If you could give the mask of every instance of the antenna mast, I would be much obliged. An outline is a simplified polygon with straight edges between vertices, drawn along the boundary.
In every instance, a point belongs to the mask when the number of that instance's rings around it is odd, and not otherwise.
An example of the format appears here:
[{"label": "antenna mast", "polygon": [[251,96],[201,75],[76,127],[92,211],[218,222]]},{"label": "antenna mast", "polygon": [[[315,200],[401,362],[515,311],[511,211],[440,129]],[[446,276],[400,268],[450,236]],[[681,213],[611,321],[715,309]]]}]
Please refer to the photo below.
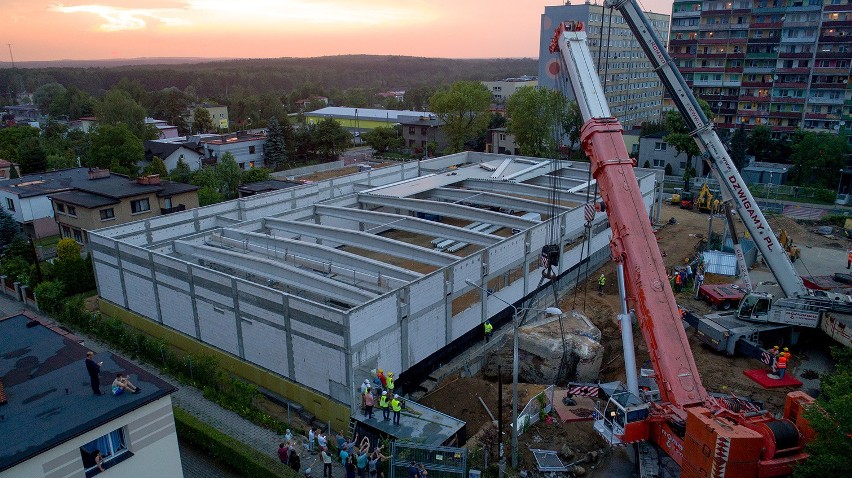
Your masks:
[{"label": "antenna mast", "polygon": [[7,45],[9,50],[12,66],[13,70],[15,68],[15,64],[14,59],[12,52],[12,47],[11,49],[12,44],[11,43],[7,43]]}]

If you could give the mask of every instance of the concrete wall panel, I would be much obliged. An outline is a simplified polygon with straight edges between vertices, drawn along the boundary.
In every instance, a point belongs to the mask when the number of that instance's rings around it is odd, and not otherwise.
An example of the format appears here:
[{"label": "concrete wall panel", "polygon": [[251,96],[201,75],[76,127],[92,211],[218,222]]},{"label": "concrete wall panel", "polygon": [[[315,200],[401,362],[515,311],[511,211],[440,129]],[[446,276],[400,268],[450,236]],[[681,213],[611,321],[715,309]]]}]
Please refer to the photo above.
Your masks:
[{"label": "concrete wall panel", "polygon": [[241,325],[245,359],[286,377],[289,376],[288,350],[286,344],[286,331],[271,326],[256,320],[243,320]]},{"label": "concrete wall panel", "polygon": [[106,264],[95,262],[94,265],[100,296],[107,300],[111,301],[118,304],[124,304],[124,298],[120,272],[118,268]]},{"label": "concrete wall panel", "polygon": [[289,297],[289,307],[291,311],[299,311],[339,324],[343,324],[346,313],[341,311],[320,306],[317,304],[300,299],[296,297]]},{"label": "concrete wall panel", "polygon": [[546,245],[549,239],[550,226],[547,224],[543,224],[533,228],[530,232],[531,237],[529,250],[533,252],[540,252],[544,245]]},{"label": "concrete wall panel", "polygon": [[352,360],[354,369],[362,367],[370,369],[374,367],[382,368],[387,372],[393,371],[397,377],[400,373],[402,361],[401,350],[401,332],[399,327],[395,326],[386,330],[380,335],[362,344],[360,348],[353,348],[354,351]]},{"label": "concrete wall panel", "polygon": [[408,328],[408,359],[410,364],[414,364],[424,359],[445,345],[446,335],[446,322],[445,324],[443,309],[433,309],[422,315],[409,321]]},{"label": "concrete wall panel", "polygon": [[147,266],[140,265],[134,262],[123,260],[122,264],[124,271],[128,271],[140,276],[150,279],[152,276],[152,271],[150,265],[146,267]]},{"label": "concrete wall panel", "polygon": [[93,261],[104,262],[114,266],[118,266],[118,258],[114,255],[114,251],[111,244],[108,248],[102,249],[102,246],[98,245],[99,246],[90,247],[90,249]]},{"label": "concrete wall panel", "polygon": [[471,307],[454,316],[452,319],[452,340],[455,340],[475,327],[479,327],[482,323],[481,314],[481,303],[477,303]]},{"label": "concrete wall panel", "polygon": [[291,329],[294,334],[300,334],[305,337],[312,338],[322,341],[339,348],[342,350],[345,346],[343,335],[332,331],[291,318]]},{"label": "concrete wall panel", "polygon": [[128,307],[132,310],[146,317],[159,321],[156,298],[154,292],[154,285],[152,281],[128,272],[126,267],[124,274],[125,287],[130,291],[127,295],[128,303]]},{"label": "concrete wall panel", "polygon": [[200,339],[203,341],[235,355],[239,355],[234,310],[222,307],[204,300],[196,299],[196,305],[201,334]]},{"label": "concrete wall panel", "polygon": [[410,315],[414,315],[420,311],[428,307],[432,307],[437,302],[443,303],[444,293],[444,275],[442,270],[416,281],[409,285]]},{"label": "concrete wall panel", "polygon": [[453,291],[458,291],[467,288],[468,286],[465,281],[470,280],[476,282],[480,281],[482,274],[481,260],[479,254],[462,260],[453,265]]},{"label": "concrete wall panel", "polygon": [[178,238],[186,235],[195,233],[195,222],[193,221],[175,224],[169,227],[164,226],[160,229],[151,229],[152,242],[158,242]]},{"label": "concrete wall panel", "polygon": [[523,236],[516,236],[493,246],[488,249],[489,274],[493,274],[506,268],[512,264],[517,263],[524,257],[524,240]]},{"label": "concrete wall panel", "polygon": [[294,364],[296,373],[295,380],[321,393],[330,394],[330,380],[340,383],[347,383],[346,376],[346,364],[343,352],[334,350],[312,341],[310,339],[297,336],[292,337],[293,346]]},{"label": "concrete wall panel", "polygon": [[171,288],[160,285],[158,288],[158,293],[161,303],[161,310],[163,323],[168,326],[192,337],[196,337],[195,318],[193,310],[192,301],[188,293],[183,292],[181,289],[176,290]]},{"label": "concrete wall panel", "polygon": [[388,296],[376,300],[366,305],[352,311],[349,318],[350,336],[350,344],[357,344],[389,327],[393,326],[397,321],[397,301],[396,296]]}]

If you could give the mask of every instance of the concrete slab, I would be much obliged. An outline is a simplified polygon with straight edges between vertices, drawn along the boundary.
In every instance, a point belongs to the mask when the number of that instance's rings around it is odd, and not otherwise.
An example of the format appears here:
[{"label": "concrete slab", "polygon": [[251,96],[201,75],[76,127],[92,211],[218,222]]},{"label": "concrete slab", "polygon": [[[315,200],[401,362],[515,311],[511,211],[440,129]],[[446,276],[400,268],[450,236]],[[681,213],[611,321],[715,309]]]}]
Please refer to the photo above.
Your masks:
[{"label": "concrete slab", "polygon": [[399,426],[392,423],[392,412],[389,420],[385,421],[380,410],[377,406],[374,412],[374,418],[368,420],[360,411],[352,415],[353,419],[359,422],[359,428],[366,428],[373,434],[386,435],[396,438],[408,440],[423,444],[439,446],[451,442],[454,437],[461,435],[461,442],[464,441],[465,422],[410,400],[405,400]]}]

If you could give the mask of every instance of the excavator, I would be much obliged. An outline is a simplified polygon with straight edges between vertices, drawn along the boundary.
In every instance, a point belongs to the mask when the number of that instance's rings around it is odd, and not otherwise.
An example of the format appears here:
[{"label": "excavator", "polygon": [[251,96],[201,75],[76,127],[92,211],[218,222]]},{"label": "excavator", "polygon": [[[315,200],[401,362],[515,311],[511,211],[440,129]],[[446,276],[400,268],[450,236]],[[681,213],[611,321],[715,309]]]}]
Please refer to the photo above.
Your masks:
[{"label": "excavator", "polygon": [[697,197],[695,201],[695,206],[699,212],[708,213],[714,213],[713,204],[714,196],[707,184],[705,183],[700,190]]},{"label": "excavator", "polygon": [[[581,131],[581,147],[590,159],[592,174],[597,181],[613,234],[610,244],[611,257],[618,267],[620,282],[626,290],[620,317],[623,337],[632,341],[627,299],[631,302],[638,324],[649,350],[657,392],[640,394],[637,383],[635,362],[627,361],[627,389],[611,394],[604,408],[596,411],[595,429],[613,445],[641,442],[653,444],[678,464],[684,478],[733,476],[747,478],[788,476],[796,465],[808,457],[803,445],[814,435],[802,412],[813,403],[813,398],[802,392],[788,392],[782,417],[777,418],[765,410],[750,410],[734,397],[718,398],[708,392],[701,381],[682,322],[681,316],[633,169],[635,162],[627,154],[620,123],[611,113],[588,44],[582,22],[565,22],[558,27],[550,45],[550,51],[559,55],[584,121]],[[717,167],[737,211],[756,230],[751,234],[763,249],[775,255],[777,250],[789,262],[717,136],[636,0],[605,0],[603,5],[619,11],[648,56],[703,149],[725,169]]]}]

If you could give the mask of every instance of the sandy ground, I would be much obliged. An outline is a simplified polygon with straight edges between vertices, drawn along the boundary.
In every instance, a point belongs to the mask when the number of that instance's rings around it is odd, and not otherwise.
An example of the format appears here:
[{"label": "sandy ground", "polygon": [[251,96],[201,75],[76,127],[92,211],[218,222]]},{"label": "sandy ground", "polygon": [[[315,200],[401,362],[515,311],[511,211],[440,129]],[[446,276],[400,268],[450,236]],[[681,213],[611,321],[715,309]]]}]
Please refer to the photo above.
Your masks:
[{"label": "sandy ground", "polygon": [[[624,380],[623,355],[619,329],[615,319],[619,306],[615,265],[608,263],[599,270],[590,273],[588,282],[563,297],[560,307],[563,311],[576,310],[584,311],[602,331],[604,350],[600,381]],[[717,353],[702,345],[689,329],[687,333],[703,383],[708,391],[734,394],[764,402],[768,411],[782,412],[787,389],[765,390],[743,375],[742,370],[763,367],[761,363],[753,359],[733,358]],[[481,436],[483,441],[496,438],[490,418],[477,397],[482,396],[496,416],[497,384],[480,377],[464,378],[454,377],[450,383],[442,383],[437,390],[423,399],[423,403],[468,422],[468,437]],[[674,217],[677,223],[662,225],[656,234],[667,270],[685,263],[697,253],[708,233],[709,215],[666,205],[660,217],[663,223]],[[524,463],[530,470],[535,466],[528,448],[542,448],[560,451],[571,450],[562,459],[599,449],[603,444],[587,424],[548,424],[540,423],[522,436],[520,442]],[[809,247],[843,251],[846,245],[843,237],[824,237],[814,233],[816,225],[804,223],[778,216],[770,216],[768,220],[776,233],[784,228],[802,250],[802,261],[806,260]],[[677,295],[678,304],[699,314],[713,311],[708,304],[694,299],[691,291],[684,291]],[[634,333],[637,361],[640,366],[649,361],[647,347],[638,330]],[[504,390],[504,416],[508,424],[511,413],[511,388],[507,386]],[[607,274],[607,290],[603,297],[596,294],[596,281],[600,273]],[[812,337],[805,336],[802,348],[825,347],[816,335]],[[715,217],[712,222],[713,231],[721,234],[724,223],[723,218]],[[731,277],[709,275],[706,281],[718,283],[731,282]],[[521,384],[522,395],[532,396],[539,387]],[[807,352],[792,360],[791,373],[801,372],[796,359],[807,360]],[[835,271],[810,270],[814,274],[828,274]],[[521,407],[527,400],[520,399]]]}]

